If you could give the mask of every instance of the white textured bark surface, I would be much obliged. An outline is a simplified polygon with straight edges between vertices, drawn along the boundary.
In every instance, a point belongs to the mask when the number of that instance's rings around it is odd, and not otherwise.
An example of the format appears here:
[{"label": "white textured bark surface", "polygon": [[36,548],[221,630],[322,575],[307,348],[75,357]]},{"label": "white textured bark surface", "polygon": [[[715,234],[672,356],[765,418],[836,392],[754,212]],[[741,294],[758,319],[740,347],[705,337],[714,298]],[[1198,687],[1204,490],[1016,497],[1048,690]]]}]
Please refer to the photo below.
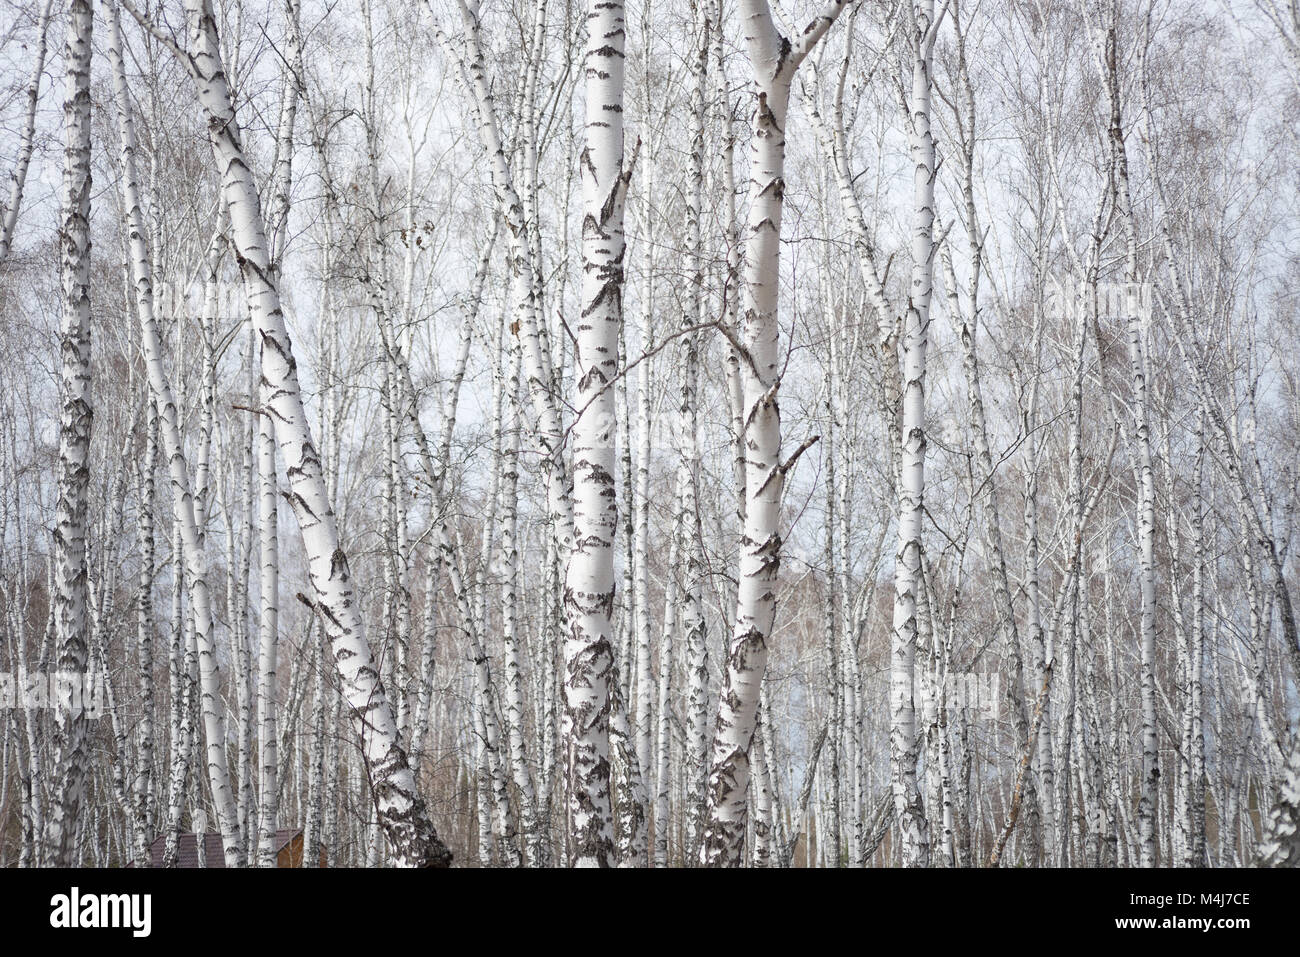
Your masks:
[{"label": "white textured bark surface", "polygon": [[711,25],[706,0],[695,0],[691,60],[692,77],[688,185],[686,192],[686,263],[688,288],[677,349],[681,380],[676,425],[679,454],[674,535],[680,536],[680,555],[684,558],[681,617],[687,689],[685,769],[686,813],[686,859],[697,860],[703,832],[708,753],[709,677],[707,637],[703,598],[702,544],[697,533],[699,518],[698,484],[700,471],[698,429],[699,334],[686,331],[705,322],[705,305],[702,214],[703,204],[706,99]]},{"label": "white textured bark surface", "polygon": [[1259,848],[1258,861],[1262,866],[1279,867],[1300,867],[1300,743],[1293,750],[1277,797],[1274,802],[1265,825],[1265,831]]},{"label": "white textured bark surface", "polygon": [[259,554],[261,573],[260,581],[259,656],[257,699],[258,703],[259,779],[258,866],[275,867],[276,848],[274,844],[278,818],[279,781],[277,715],[277,678],[279,593],[278,500],[274,425],[269,415],[259,415],[258,434],[259,513],[260,541]]},{"label": "white textured bark surface", "polygon": [[1114,156],[1116,205],[1123,222],[1125,244],[1125,294],[1124,309],[1129,357],[1137,473],[1140,577],[1139,665],[1142,755],[1142,772],[1138,809],[1140,867],[1156,867],[1157,853],[1155,832],[1160,771],[1156,719],[1156,661],[1155,497],[1147,387],[1146,324],[1138,309],[1138,239],[1130,192],[1128,163],[1122,119],[1117,61],[1117,26],[1112,24],[1105,37],[1104,65],[1110,110],[1109,134]]},{"label": "white textured bark surface", "polygon": [[777,399],[781,370],[778,314],[781,226],[784,201],[785,125],[791,85],[796,69],[842,11],[842,2],[825,7],[794,42],[777,31],[767,0],[742,0],[740,10],[757,101],[751,120],[750,207],[745,249],[740,338],[747,353],[741,360],[740,377],[744,408],[745,500],[736,613],[716,719],[706,794],[708,818],[700,851],[700,863],[713,866],[738,866],[742,863],[749,801],[749,755],[774,619],[781,544],[779,510],[787,465],[780,460],[781,428]]},{"label": "white textured bark surface", "polygon": [[591,0],[588,9],[588,39],[585,64],[586,139],[579,161],[583,190],[581,315],[575,333],[577,417],[572,428],[574,531],[565,584],[566,626],[564,660],[571,851],[575,866],[610,866],[613,862],[613,833],[610,800],[609,732],[610,684],[613,663],[611,617],[615,587],[613,541],[617,522],[615,493],[616,435],[614,378],[617,374],[617,339],[622,320],[624,238],[623,215],[630,168],[625,168],[622,118],[625,26],[623,5],[617,0]]},{"label": "white textured bark surface", "polygon": [[[59,238],[60,278],[62,288],[59,455],[53,555],[54,578],[53,613],[59,672],[85,676],[89,665],[88,572],[86,550],[90,441],[93,414],[91,392],[91,248],[90,225],[91,160],[91,64],[92,12],[89,0],[71,0],[65,42],[64,160]],[[76,862],[75,831],[88,773],[85,745],[87,718],[70,700],[54,710],[54,794],[47,823],[45,864],[69,866]]]},{"label": "white textured bark surface", "polygon": [[913,3],[911,22],[907,24],[911,82],[907,103],[909,115],[909,143],[913,168],[912,269],[911,288],[902,341],[902,411],[898,533],[890,674],[891,729],[890,754],[894,796],[905,865],[929,865],[929,826],[922,806],[916,773],[918,746],[913,696],[918,635],[917,591],[921,588],[926,442],[925,386],[930,304],[933,289],[935,148],[930,129],[930,75],[934,22],[934,0]]}]

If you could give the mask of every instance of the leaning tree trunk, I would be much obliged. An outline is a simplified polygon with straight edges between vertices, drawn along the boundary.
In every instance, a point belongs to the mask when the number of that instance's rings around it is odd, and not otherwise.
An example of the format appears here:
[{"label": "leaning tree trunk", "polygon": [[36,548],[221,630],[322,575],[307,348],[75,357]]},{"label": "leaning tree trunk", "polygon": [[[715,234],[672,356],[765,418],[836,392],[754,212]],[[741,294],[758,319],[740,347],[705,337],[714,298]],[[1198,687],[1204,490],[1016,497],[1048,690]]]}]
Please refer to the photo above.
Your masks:
[{"label": "leaning tree trunk", "polygon": [[388,698],[371,655],[357,596],[352,586],[347,556],[341,546],[319,456],[305,412],[295,360],[269,258],[265,225],[258,190],[243,148],[223,61],[212,0],[186,0],[191,50],[182,59],[194,80],[221,180],[221,192],[231,220],[231,238],[243,276],[252,322],[262,346],[262,371],[267,399],[263,412],[273,417],[289,486],[285,494],[301,529],[311,580],[346,700],[368,773],[378,819],[391,845],[395,863],[406,866],[447,866],[451,858],[430,821],[406,755]]},{"label": "leaning tree trunk", "polygon": [[178,528],[193,615],[194,639],[197,647],[200,676],[200,706],[206,739],[209,779],[228,866],[243,866],[243,851],[226,756],[226,726],[221,700],[221,688],[207,575],[206,559],[200,536],[190,478],[181,438],[178,409],[163,365],[162,344],[153,311],[154,300],[149,252],[135,164],[136,144],[124,63],[118,9],[114,5],[110,15],[111,40],[109,54],[113,69],[122,160],[122,186],[129,236],[129,259],[147,370],[171,480],[173,509]]},{"label": "leaning tree trunk", "polygon": [[[513,307],[523,343],[527,383],[537,419],[535,436],[542,446],[541,463],[547,494],[548,519],[558,548],[563,552],[571,551],[573,540],[573,506],[562,448],[564,436],[555,374],[534,287],[537,265],[529,235],[530,225],[503,142],[483,51],[478,0],[457,0],[465,33],[463,44],[454,44],[436,21],[434,29],[438,39],[453,61],[469,97],[481,144],[490,164],[492,184],[507,231]],[[618,38],[621,62],[621,33]],[[621,109],[617,114],[621,128]]]}]

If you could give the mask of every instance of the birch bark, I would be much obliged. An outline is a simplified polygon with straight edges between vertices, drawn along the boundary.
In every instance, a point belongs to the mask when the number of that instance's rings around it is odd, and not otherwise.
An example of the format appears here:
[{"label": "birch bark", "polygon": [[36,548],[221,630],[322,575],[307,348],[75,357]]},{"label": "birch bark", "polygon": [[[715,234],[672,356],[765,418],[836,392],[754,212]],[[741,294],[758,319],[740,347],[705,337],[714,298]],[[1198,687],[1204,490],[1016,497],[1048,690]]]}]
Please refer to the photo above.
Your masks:
[{"label": "birch bark", "polygon": [[583,187],[582,263],[582,311],[575,337],[577,417],[572,429],[574,501],[573,541],[565,582],[566,630],[564,656],[569,805],[573,861],[576,866],[610,866],[613,862],[613,835],[610,802],[609,723],[613,636],[610,623],[614,594],[613,541],[617,524],[615,490],[615,395],[612,387],[617,373],[617,341],[622,319],[624,240],[623,213],[632,164],[625,164],[622,120],[625,28],[623,4],[617,0],[590,0],[587,18],[585,146],[579,158]]},{"label": "birch bark", "polygon": [[926,440],[925,387],[929,316],[933,279],[934,240],[935,148],[930,126],[930,107],[932,51],[939,23],[935,21],[933,0],[921,0],[912,4],[912,18],[908,31],[911,83],[907,101],[909,117],[909,144],[913,167],[912,267],[911,290],[902,339],[902,436],[900,469],[898,533],[890,676],[891,727],[890,755],[895,803],[905,866],[929,865],[929,831],[915,774],[918,749],[914,700],[915,660],[918,639],[917,600],[923,556],[923,530]]},{"label": "birch bark", "polygon": [[1139,644],[1142,735],[1142,776],[1138,812],[1141,867],[1156,866],[1156,807],[1160,776],[1157,733],[1155,657],[1156,650],[1155,529],[1154,477],[1149,423],[1144,316],[1139,313],[1137,290],[1138,274],[1136,225],[1131,201],[1125,136],[1122,122],[1117,59],[1117,28],[1113,23],[1105,33],[1103,54],[1110,111],[1109,135],[1114,158],[1116,203],[1125,228],[1125,318],[1127,330],[1138,458],[1139,501],[1140,605]]},{"label": "birch bark", "polygon": [[745,505],[735,623],[728,649],[723,688],[718,705],[706,792],[707,817],[699,862],[713,866],[739,866],[743,859],[749,799],[749,753],[755,732],[758,703],[774,620],[781,544],[779,513],[785,475],[794,461],[780,459],[781,427],[777,397],[781,376],[778,312],[781,226],[785,186],[785,130],[790,91],[795,71],[842,12],[843,0],[826,5],[794,41],[778,32],[767,0],[742,0],[739,6],[756,97],[751,123],[750,209],[744,265],[741,342],[745,350],[740,371],[743,398],[746,459]]},{"label": "birch bark", "polygon": [[[93,415],[91,391],[90,213],[91,169],[91,68],[92,12],[89,0],[71,0],[64,52],[66,83],[64,110],[65,141],[59,241],[62,294],[59,456],[53,551],[54,575],[53,613],[59,672],[86,675],[89,659],[88,570],[86,552],[90,444]],[[76,823],[89,772],[86,750],[87,719],[71,699],[55,705],[53,740],[55,795],[47,822],[47,863],[65,867],[74,864]]]},{"label": "birch bark", "polygon": [[244,150],[229,88],[211,0],[186,0],[190,51],[176,50],[194,81],[220,176],[223,201],[230,215],[233,244],[245,285],[252,323],[262,343],[262,373],[269,395],[266,412],[273,417],[288,484],[287,497],[302,532],[311,580],[366,767],[379,820],[392,848],[395,863],[405,866],[446,866],[451,857],[431,824],[401,741],[388,698],[373,662],[346,557],[340,541],[321,466],[303,404],[295,360],[271,266],[260,200]]},{"label": "birch bark", "polygon": [[675,530],[685,561],[680,618],[683,634],[688,689],[686,767],[687,820],[686,859],[697,859],[703,830],[704,798],[708,769],[708,707],[709,685],[708,652],[703,602],[701,543],[696,531],[700,515],[697,492],[699,468],[698,405],[699,351],[697,333],[685,331],[704,322],[705,314],[703,243],[702,225],[706,103],[711,25],[707,0],[693,0],[693,31],[690,151],[686,197],[686,265],[689,283],[678,351],[682,377],[677,415],[677,445],[680,451],[677,478]]}]

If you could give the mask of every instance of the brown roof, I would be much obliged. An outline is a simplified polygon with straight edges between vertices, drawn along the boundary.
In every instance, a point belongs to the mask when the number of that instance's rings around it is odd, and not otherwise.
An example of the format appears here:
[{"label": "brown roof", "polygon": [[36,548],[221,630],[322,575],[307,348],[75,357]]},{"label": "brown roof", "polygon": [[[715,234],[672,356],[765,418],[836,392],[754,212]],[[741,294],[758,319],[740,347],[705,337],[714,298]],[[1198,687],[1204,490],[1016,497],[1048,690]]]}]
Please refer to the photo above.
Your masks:
[{"label": "brown roof", "polygon": [[[199,868],[197,834],[193,833],[183,833],[179,835],[176,868]],[[206,868],[225,868],[223,844],[220,833],[208,832],[203,835],[206,858]],[[150,846],[150,866],[162,869],[167,835],[161,835],[154,840]],[[302,834],[301,828],[277,829],[273,848],[277,854],[294,839]]]}]

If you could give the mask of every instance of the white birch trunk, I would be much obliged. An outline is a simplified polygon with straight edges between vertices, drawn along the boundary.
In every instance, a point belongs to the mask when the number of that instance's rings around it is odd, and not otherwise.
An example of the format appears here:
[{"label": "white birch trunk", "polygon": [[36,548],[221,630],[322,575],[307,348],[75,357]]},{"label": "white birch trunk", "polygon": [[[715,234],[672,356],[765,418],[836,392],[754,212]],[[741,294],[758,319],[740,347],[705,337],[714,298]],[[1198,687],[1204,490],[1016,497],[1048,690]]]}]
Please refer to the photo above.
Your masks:
[{"label": "white birch trunk", "polygon": [[259,788],[258,865],[264,867],[275,867],[275,838],[279,789],[277,746],[277,667],[279,584],[279,569],[277,487],[274,423],[267,414],[259,415],[258,444],[260,555],[261,570],[258,687],[258,730],[260,771]]},{"label": "white birch trunk", "polygon": [[573,545],[565,583],[566,626],[564,659],[570,823],[574,866],[610,866],[613,862],[609,738],[610,684],[613,664],[611,618],[614,594],[613,540],[617,523],[615,491],[615,395],[612,387],[617,370],[617,339],[622,320],[624,238],[623,215],[631,164],[625,166],[622,122],[625,28],[623,5],[617,0],[591,0],[588,10],[588,42],[586,54],[586,139],[579,161],[583,185],[583,251],[582,312],[575,335],[577,417],[572,430],[574,495]]},{"label": "white birch trunk", "polygon": [[1124,312],[1127,329],[1137,454],[1140,582],[1139,660],[1140,670],[1142,773],[1138,810],[1141,867],[1156,867],[1156,807],[1160,776],[1157,734],[1155,656],[1156,651],[1155,534],[1154,472],[1153,468],[1148,407],[1144,317],[1139,314],[1137,292],[1137,236],[1131,200],[1117,67],[1117,26],[1112,23],[1105,36],[1105,78],[1109,100],[1109,133],[1114,158],[1116,203],[1123,221],[1126,250],[1124,270],[1125,290]]},{"label": "white birch trunk", "polygon": [[[58,671],[85,676],[89,665],[88,573],[86,551],[90,442],[93,413],[91,395],[91,268],[90,207],[91,175],[91,60],[92,12],[89,0],[71,0],[65,43],[64,162],[59,240],[62,295],[59,457],[53,552],[54,574],[53,610]],[[89,773],[86,750],[87,718],[70,700],[56,706],[54,718],[54,797],[47,822],[47,864],[70,866],[76,862],[75,828]]]},{"label": "white birch trunk", "polygon": [[777,31],[767,0],[742,0],[740,10],[757,99],[751,123],[750,214],[745,253],[741,340],[745,353],[740,359],[746,457],[745,511],[742,535],[736,615],[717,714],[706,793],[708,818],[700,851],[702,865],[739,866],[743,860],[749,798],[749,751],[754,737],[760,692],[774,620],[781,545],[779,513],[785,475],[793,460],[780,460],[781,428],[777,396],[781,373],[778,312],[781,222],[784,202],[785,124],[791,86],[796,69],[844,8],[841,2],[825,6],[795,41]]},{"label": "white birch trunk", "polygon": [[677,415],[677,442],[680,453],[677,478],[675,528],[685,560],[681,616],[688,692],[686,765],[687,822],[686,859],[697,860],[704,827],[705,786],[707,781],[709,680],[707,636],[703,605],[703,576],[697,491],[699,476],[698,405],[699,351],[697,333],[686,331],[705,322],[705,303],[702,225],[707,74],[711,25],[705,0],[694,0],[691,105],[688,186],[686,193],[686,265],[689,283],[678,348],[682,379]]},{"label": "white birch trunk", "polygon": [[392,848],[395,863],[405,866],[445,866],[451,857],[431,824],[403,748],[388,697],[374,665],[345,555],[342,549],[321,466],[303,404],[294,357],[272,272],[259,196],[244,152],[224,68],[216,21],[210,0],[186,0],[191,49],[186,60],[208,123],[210,141],[221,178],[223,201],[230,215],[232,239],[244,279],[252,323],[262,343],[262,373],[269,395],[266,412],[273,416],[289,488],[286,494],[302,532],[310,576],[338,672],[344,697],[351,709],[353,728],[360,741],[379,820]]},{"label": "white birch trunk", "polygon": [[912,272],[910,297],[901,345],[903,391],[898,533],[890,675],[891,726],[890,753],[894,795],[904,865],[928,867],[930,850],[928,827],[915,774],[918,749],[914,700],[915,661],[918,639],[917,600],[923,557],[924,473],[926,448],[925,387],[930,301],[933,292],[935,147],[930,128],[931,53],[936,29],[933,0],[914,2],[908,38],[911,61],[911,87],[907,98],[910,149],[913,167]]}]

